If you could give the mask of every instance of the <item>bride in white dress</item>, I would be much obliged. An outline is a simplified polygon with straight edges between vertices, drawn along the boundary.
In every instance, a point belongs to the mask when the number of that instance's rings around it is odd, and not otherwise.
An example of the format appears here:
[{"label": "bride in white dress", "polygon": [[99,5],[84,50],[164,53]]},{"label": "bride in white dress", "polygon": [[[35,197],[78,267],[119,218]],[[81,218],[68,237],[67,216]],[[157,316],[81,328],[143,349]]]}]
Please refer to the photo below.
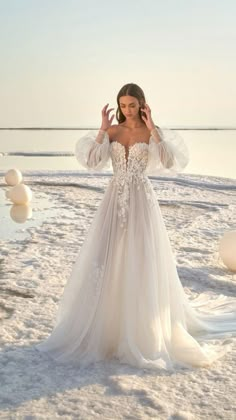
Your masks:
[{"label": "bride in white dress", "polygon": [[112,125],[113,117],[107,103],[103,109],[101,130],[97,132],[89,132],[77,141],[75,154],[79,162],[89,170],[101,170],[112,164],[114,172],[79,253],[60,303],[54,328],[50,336],[43,342],[37,345],[37,349],[48,352],[55,360],[68,361],[84,366],[100,360],[115,358],[121,362],[140,367],[172,369],[177,367],[208,366],[228,350],[228,345],[209,343],[209,339],[228,337],[236,334],[236,300],[225,301],[222,295],[213,301],[189,300],[179,279],[167,232],[156,195],[147,174],[176,173],[186,166],[188,161],[188,151],[181,137],[170,130],[162,130],[154,125],[149,107],[146,103],[144,94],[141,88],[134,84],[126,84],[119,92],[117,98],[117,124]]}]

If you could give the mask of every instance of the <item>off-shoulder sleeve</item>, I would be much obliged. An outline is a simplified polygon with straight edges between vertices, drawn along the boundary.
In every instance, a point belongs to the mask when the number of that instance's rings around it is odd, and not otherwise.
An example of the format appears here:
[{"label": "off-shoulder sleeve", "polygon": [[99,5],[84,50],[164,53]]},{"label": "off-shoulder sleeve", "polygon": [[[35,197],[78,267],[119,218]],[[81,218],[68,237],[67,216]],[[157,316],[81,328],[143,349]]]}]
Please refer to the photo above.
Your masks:
[{"label": "off-shoulder sleeve", "polygon": [[189,154],[188,149],[183,139],[180,134],[173,130],[169,129],[162,129],[158,127],[157,130],[161,140],[158,144],[152,134],[149,140],[148,155],[148,161],[147,166],[145,172],[150,175],[165,174],[176,174],[185,168],[189,161]]},{"label": "off-shoulder sleeve", "polygon": [[[84,167],[89,170],[93,170],[110,169],[110,143],[108,134],[106,132],[100,133],[97,131],[89,131],[83,136],[77,140],[75,147],[75,154],[76,158],[80,164]],[[97,142],[96,139],[99,134],[102,142],[101,143]]]}]

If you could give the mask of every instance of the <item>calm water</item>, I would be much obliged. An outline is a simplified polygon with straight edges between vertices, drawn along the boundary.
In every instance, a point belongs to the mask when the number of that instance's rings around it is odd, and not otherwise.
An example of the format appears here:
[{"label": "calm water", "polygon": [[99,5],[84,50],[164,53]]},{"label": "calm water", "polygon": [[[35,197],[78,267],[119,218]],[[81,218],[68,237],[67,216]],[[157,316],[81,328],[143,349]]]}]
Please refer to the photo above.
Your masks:
[{"label": "calm water", "polygon": [[[15,167],[21,170],[71,170],[82,169],[73,155],[75,143],[86,131],[66,130],[54,130],[46,131],[42,130],[34,131],[30,130],[11,131],[0,131],[0,169],[5,170]],[[236,179],[236,130],[194,130],[177,130],[185,140],[190,152],[190,164],[185,168],[184,173],[210,175]],[[1,155],[5,153],[13,153],[16,152],[34,152],[37,156],[17,156]],[[49,156],[39,156],[43,152],[48,152]],[[54,155],[59,153],[59,157]]]}]

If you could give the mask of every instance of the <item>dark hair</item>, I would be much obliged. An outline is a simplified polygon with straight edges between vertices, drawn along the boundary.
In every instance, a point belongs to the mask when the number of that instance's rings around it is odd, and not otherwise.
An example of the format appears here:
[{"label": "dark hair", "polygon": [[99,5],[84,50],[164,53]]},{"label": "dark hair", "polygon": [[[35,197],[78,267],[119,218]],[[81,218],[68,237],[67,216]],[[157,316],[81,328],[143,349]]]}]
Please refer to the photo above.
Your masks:
[{"label": "dark hair", "polygon": [[[136,84],[132,83],[128,83],[121,88],[117,96],[117,103],[118,107],[116,113],[116,118],[119,123],[123,123],[126,119],[121,110],[119,101],[120,97],[125,96],[132,96],[136,98],[139,102],[141,108],[145,105],[146,101],[144,93],[142,89]],[[141,115],[141,109],[139,109],[139,114],[141,121],[143,121]]]}]

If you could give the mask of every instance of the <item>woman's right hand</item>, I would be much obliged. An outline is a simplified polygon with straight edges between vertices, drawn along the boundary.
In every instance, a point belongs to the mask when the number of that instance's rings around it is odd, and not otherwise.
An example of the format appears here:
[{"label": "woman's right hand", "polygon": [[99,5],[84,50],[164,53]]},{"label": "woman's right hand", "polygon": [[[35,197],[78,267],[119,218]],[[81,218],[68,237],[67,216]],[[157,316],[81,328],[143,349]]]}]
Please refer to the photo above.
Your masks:
[{"label": "woman's right hand", "polygon": [[102,130],[106,131],[111,125],[115,115],[110,116],[110,112],[115,109],[113,108],[108,109],[108,107],[109,103],[107,104],[106,104],[102,110],[102,119],[101,130]]}]

